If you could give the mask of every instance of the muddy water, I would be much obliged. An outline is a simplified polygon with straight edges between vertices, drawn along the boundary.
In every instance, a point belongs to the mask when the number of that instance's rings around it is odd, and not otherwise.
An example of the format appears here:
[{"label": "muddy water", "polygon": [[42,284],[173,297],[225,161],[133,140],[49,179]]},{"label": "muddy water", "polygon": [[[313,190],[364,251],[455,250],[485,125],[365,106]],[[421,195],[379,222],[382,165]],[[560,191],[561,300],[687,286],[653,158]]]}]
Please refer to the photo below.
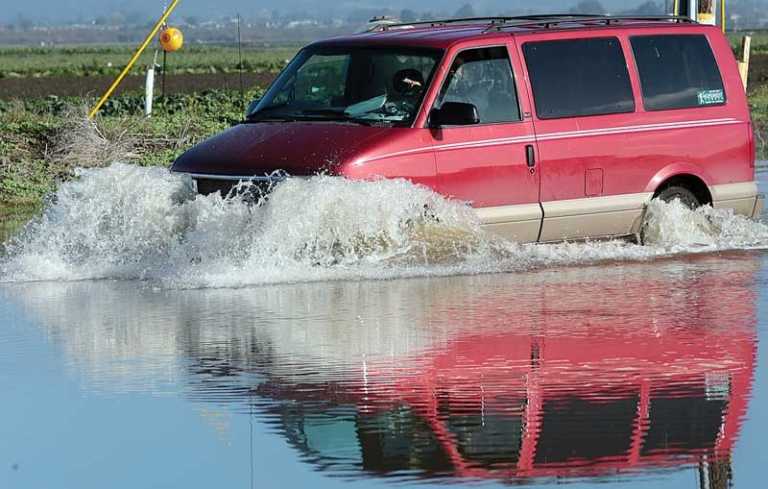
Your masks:
[{"label": "muddy water", "polygon": [[[318,214],[296,219],[282,235],[270,229],[273,217],[284,223],[290,216],[278,197],[259,212],[227,202],[184,200],[180,183],[150,179],[123,167],[118,175],[98,174],[82,179],[83,185],[107,185],[111,178],[133,177],[156,186],[131,198],[117,195],[109,205],[76,187],[64,188],[55,206],[13,243],[0,268],[0,487],[368,487],[398,484],[500,484],[647,487],[760,487],[767,462],[768,365],[763,346],[768,339],[768,263],[764,228],[722,214],[696,215],[674,208],[659,208],[657,241],[646,249],[618,243],[522,247],[484,237],[462,209],[404,187],[333,187],[339,202],[312,185],[283,189],[312,199]],[[354,230],[341,225],[364,198],[383,203],[388,195],[400,195],[397,205],[370,208]],[[418,218],[425,199],[440,217],[438,228],[400,227],[400,221]],[[336,223],[331,236],[311,222]],[[251,239],[229,243],[246,229]]]}]

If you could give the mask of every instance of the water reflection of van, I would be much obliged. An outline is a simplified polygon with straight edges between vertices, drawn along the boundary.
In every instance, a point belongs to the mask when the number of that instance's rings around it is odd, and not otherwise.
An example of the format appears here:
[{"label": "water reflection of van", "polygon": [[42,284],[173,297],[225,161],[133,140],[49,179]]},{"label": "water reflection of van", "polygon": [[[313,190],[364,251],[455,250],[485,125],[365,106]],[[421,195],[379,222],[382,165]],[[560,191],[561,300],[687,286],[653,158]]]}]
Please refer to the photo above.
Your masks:
[{"label": "water reflection of van", "polygon": [[318,42],[302,49],[266,92],[250,109],[244,122],[188,150],[173,164],[172,171],[191,174],[200,193],[229,192],[240,180],[251,180],[266,189],[287,175],[306,176],[321,172],[353,179],[404,178],[429,187],[446,196],[471,203],[488,230],[520,241],[533,242],[589,237],[634,236],[640,230],[644,207],[652,198],[677,199],[692,207],[709,204],[749,216],[757,215],[760,203],[754,180],[754,141],[745,92],[727,39],[714,27],[695,24],[684,18],[583,17],[555,15],[461,20],[381,26],[370,32]]},{"label": "water reflection of van", "polygon": [[345,281],[257,288],[183,291],[163,293],[128,282],[105,281],[22,285],[4,290],[23,309],[33,314],[86,383],[113,392],[163,392],[165,382],[179,383],[193,402],[230,406],[285,436],[306,462],[334,477],[467,477],[539,482],[538,477],[598,477],[603,480],[658,471],[700,470],[702,488],[726,487],[732,477],[731,456],[747,411],[756,365],[756,302],[763,256],[746,253],[728,253],[603,267],[559,268],[524,274],[499,274],[370,282]]},{"label": "water reflection of van", "polygon": [[[728,487],[732,476],[731,454],[747,405],[754,373],[756,345],[753,292],[749,289],[755,263],[734,261],[727,277],[715,269],[694,278],[701,285],[680,294],[669,292],[675,280],[659,272],[639,281],[621,279],[619,289],[635,288],[649,291],[618,301],[611,282],[547,284],[546,291],[521,298],[519,305],[508,305],[506,296],[482,302],[486,315],[464,307],[463,333],[415,358],[399,357],[396,362],[367,361],[357,380],[346,376],[319,382],[302,381],[303,376],[275,378],[261,385],[256,393],[280,401],[271,413],[280,419],[289,440],[316,466],[332,473],[363,473],[385,476],[445,477],[505,479],[523,481],[542,478],[601,477],[697,466],[703,487]],[[578,312],[584,297],[614,297],[595,306],[595,311]],[[586,323],[572,320],[582,315],[590,318]],[[520,316],[506,314],[520,308]],[[429,323],[443,320],[429,316]]]}]

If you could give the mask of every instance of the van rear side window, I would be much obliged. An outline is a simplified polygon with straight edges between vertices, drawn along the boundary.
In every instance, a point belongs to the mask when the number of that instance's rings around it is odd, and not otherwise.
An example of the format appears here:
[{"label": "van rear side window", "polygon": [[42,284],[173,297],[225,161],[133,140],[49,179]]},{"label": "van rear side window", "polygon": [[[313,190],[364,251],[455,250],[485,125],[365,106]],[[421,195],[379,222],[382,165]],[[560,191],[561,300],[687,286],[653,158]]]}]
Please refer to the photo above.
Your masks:
[{"label": "van rear side window", "polygon": [[704,35],[658,35],[632,37],[631,42],[641,81],[645,110],[662,110],[688,108],[724,104],[727,100],[721,76],[709,43]]},{"label": "van rear side window", "polygon": [[587,38],[583,39],[530,42],[524,44],[523,48],[533,92],[538,117],[544,119],[634,112],[635,104],[625,58],[618,38]]}]

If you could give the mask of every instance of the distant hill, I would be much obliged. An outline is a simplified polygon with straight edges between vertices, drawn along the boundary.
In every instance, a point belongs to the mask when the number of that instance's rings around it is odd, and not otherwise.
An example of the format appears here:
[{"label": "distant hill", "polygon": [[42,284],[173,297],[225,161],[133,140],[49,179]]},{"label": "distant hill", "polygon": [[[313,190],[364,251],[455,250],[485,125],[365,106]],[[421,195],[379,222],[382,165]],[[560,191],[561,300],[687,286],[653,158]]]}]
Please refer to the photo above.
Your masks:
[{"label": "distant hill", "polygon": [[[330,4],[325,0],[220,0],[216,2],[205,0],[182,0],[177,15],[181,17],[216,18],[238,12],[247,17],[270,15],[276,10],[283,14],[303,14],[309,17],[332,17],[345,18],[356,12],[367,10],[381,10],[383,6],[394,11],[411,9],[419,13],[428,12],[453,14],[465,4],[469,4],[477,14],[494,14],[511,11],[566,12],[576,4],[578,0],[539,0],[532,2],[525,0],[423,0],[416,2],[405,0],[389,0],[385,2],[378,0],[343,1]],[[136,18],[151,18],[156,16],[167,2],[162,0],[25,0],[12,2],[0,10],[0,21],[5,23],[22,21],[45,22],[58,22],[93,19],[100,16],[112,17],[116,12]],[[642,4],[643,0],[600,0],[607,11],[618,11]],[[663,0],[658,0],[657,5],[663,5]]]},{"label": "distant hill", "polygon": [[[673,0],[538,0],[534,2],[527,0],[420,0],[416,3],[412,0],[343,0],[332,2],[325,0],[219,0],[215,2],[208,0],[182,0],[175,19],[193,19],[198,22],[219,19],[239,13],[246,19],[271,19],[280,18],[349,21],[358,22],[367,16],[385,13],[399,15],[404,11],[410,15],[437,17],[454,15],[461,10],[478,15],[489,15],[523,13],[568,13],[578,4],[582,5],[581,13],[598,13],[598,9],[610,13],[620,13],[634,10],[641,6],[644,13],[659,13],[670,10]],[[10,0],[0,11],[0,24],[13,24],[27,27],[42,23],[56,24],[77,22],[121,25],[146,23],[157,17],[169,0]],[[754,24],[764,25],[768,21],[768,0],[729,0],[729,12]]]}]

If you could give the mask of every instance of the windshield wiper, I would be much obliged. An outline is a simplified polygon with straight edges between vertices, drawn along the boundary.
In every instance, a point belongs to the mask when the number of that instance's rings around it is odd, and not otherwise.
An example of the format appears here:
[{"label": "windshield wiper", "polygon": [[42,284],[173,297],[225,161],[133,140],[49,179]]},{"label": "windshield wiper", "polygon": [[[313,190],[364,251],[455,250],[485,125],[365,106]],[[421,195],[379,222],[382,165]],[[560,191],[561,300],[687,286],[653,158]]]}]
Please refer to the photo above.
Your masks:
[{"label": "windshield wiper", "polygon": [[347,117],[348,115],[344,110],[338,109],[308,109],[300,112],[305,115],[330,116],[338,116]]},{"label": "windshield wiper", "polygon": [[282,114],[270,114],[268,109],[264,109],[268,112],[262,111],[249,115],[242,123],[275,122],[297,122],[302,121],[325,122],[341,122],[357,124],[366,126],[387,125],[391,125],[390,121],[380,120],[375,120],[352,117],[348,114],[341,110],[329,109],[304,110],[298,114],[294,113]]},{"label": "windshield wiper", "polygon": [[284,121],[293,120],[293,116],[289,114],[271,114],[278,109],[284,108],[288,103],[282,103],[269,107],[267,107],[258,111],[246,115],[245,122],[268,121],[266,120]]},{"label": "windshield wiper", "polygon": [[310,109],[302,111],[302,114],[309,116],[321,117],[321,119],[316,118],[313,120],[324,120],[344,122],[354,123],[367,126],[386,125],[390,125],[390,121],[382,120],[376,120],[354,117],[344,110],[334,109]]},{"label": "windshield wiper", "polygon": [[370,121],[361,120],[343,116],[299,115],[289,114],[291,115],[266,115],[259,117],[248,117],[243,123],[275,122],[299,122],[303,121],[310,122],[334,122],[357,123],[363,125],[372,125]]},{"label": "windshield wiper", "polygon": [[294,122],[302,119],[292,116],[284,115],[270,115],[266,114],[262,115],[255,114],[247,117],[243,122],[244,123],[273,122]]}]

